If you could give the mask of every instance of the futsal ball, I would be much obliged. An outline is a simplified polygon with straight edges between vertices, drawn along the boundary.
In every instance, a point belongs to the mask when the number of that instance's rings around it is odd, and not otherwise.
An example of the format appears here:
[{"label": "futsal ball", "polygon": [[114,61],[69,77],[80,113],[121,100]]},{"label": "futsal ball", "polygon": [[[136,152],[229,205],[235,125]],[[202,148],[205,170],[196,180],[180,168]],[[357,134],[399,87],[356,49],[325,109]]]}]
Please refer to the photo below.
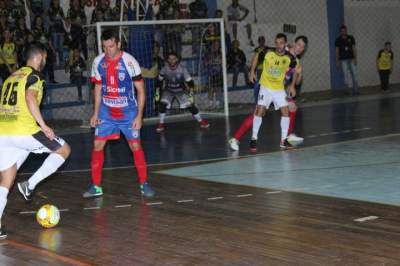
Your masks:
[{"label": "futsal ball", "polygon": [[55,226],[59,223],[60,217],[60,213],[59,209],[55,206],[53,205],[48,204],[44,205],[37,211],[36,218],[39,224],[45,228],[51,228]]}]

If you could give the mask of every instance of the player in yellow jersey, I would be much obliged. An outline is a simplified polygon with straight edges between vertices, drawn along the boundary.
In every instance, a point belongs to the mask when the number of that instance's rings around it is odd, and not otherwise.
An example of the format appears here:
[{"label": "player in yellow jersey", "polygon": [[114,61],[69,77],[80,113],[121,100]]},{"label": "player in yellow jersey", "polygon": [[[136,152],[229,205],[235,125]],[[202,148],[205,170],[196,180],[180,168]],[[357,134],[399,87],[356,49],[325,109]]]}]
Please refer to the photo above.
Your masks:
[{"label": "player in yellow jersey", "polygon": [[[8,193],[14,182],[17,171],[30,153],[49,153],[49,155],[38,170],[25,182],[18,183],[18,188],[25,200],[29,200],[32,193],[37,184],[56,171],[64,162],[70,153],[70,147],[64,140],[56,136],[51,128],[47,126],[41,114],[39,107],[42,98],[44,81],[40,72],[45,66],[47,54],[44,45],[34,43],[29,45],[26,50],[26,54],[27,64],[13,73],[6,79],[0,92],[0,172],[1,176],[0,185],[0,217],[1,217],[7,202]],[[0,226],[0,239],[6,238],[6,234],[3,227]]]},{"label": "player in yellow jersey", "polygon": [[391,44],[390,42],[386,42],[384,48],[385,49],[380,50],[377,57],[377,67],[380,78],[382,91],[387,91],[389,88],[389,79],[391,72],[392,74],[393,66],[393,60],[394,56],[392,51],[391,48]]},{"label": "player in yellow jersey", "polygon": [[[263,64],[263,68],[259,82],[261,85],[256,108],[254,115],[253,124],[252,138],[250,142],[250,151],[255,152],[257,148],[258,133],[262,122],[262,118],[265,114],[270,104],[273,103],[276,109],[280,109],[282,114],[281,121],[281,140],[280,144],[281,148],[288,149],[293,147],[288,141],[287,138],[289,126],[289,114],[288,103],[286,99],[285,82],[286,73],[289,72],[296,67],[296,59],[286,50],[287,38],[285,34],[281,33],[276,35],[275,42],[276,49],[267,52],[264,57]],[[295,82],[297,78],[297,74],[294,70],[292,81],[288,87],[288,93],[290,97],[295,97],[296,93],[295,86]],[[253,66],[250,73],[250,81],[255,82],[256,78],[256,72]]]}]

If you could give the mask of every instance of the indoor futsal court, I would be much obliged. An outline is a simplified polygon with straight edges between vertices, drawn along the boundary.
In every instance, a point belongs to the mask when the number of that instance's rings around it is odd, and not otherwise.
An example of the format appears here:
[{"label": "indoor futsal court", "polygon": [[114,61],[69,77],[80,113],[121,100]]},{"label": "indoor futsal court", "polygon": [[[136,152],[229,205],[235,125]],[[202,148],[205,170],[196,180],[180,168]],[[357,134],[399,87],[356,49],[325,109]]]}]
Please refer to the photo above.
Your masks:
[{"label": "indoor futsal court", "polygon": [[[266,115],[260,133],[258,154],[248,153],[249,134],[242,139],[240,153],[230,151],[227,142],[232,130],[240,124],[245,115],[210,118],[211,128],[201,130],[193,120],[168,123],[168,129],[162,134],[155,133],[155,125],[147,123],[143,131],[143,143],[149,165],[150,180],[157,194],[151,199],[141,198],[137,185],[136,176],[128,149],[123,141],[110,142],[106,150],[106,161],[104,175],[104,197],[84,200],[81,195],[90,182],[90,156],[92,132],[74,132],[70,134],[59,134],[74,147],[68,163],[57,173],[37,188],[34,199],[30,204],[25,203],[15,187],[10,193],[10,199],[4,220],[9,234],[8,239],[0,243],[0,265],[399,265],[400,233],[399,223],[400,185],[400,150],[399,119],[400,93],[395,91],[388,94],[354,97],[304,104],[299,112],[298,134],[305,137],[304,144],[293,151],[279,151],[279,112]],[[61,223],[53,229],[42,229],[35,220],[35,211],[45,203],[52,203],[61,210]],[[43,158],[38,157],[27,161],[17,179],[25,179]]]}]

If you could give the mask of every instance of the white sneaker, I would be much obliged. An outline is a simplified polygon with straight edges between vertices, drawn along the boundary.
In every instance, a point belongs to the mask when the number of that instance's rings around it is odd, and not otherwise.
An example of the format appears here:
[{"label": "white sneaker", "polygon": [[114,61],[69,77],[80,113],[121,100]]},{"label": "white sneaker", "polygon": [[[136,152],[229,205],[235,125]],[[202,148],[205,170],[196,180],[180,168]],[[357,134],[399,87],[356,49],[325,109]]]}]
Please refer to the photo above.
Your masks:
[{"label": "white sneaker", "polygon": [[304,141],[304,138],[300,137],[293,133],[291,134],[287,137],[288,142],[293,143],[300,143]]},{"label": "white sneaker", "polygon": [[239,149],[239,141],[234,138],[231,138],[228,142],[231,149],[235,151],[238,151]]}]

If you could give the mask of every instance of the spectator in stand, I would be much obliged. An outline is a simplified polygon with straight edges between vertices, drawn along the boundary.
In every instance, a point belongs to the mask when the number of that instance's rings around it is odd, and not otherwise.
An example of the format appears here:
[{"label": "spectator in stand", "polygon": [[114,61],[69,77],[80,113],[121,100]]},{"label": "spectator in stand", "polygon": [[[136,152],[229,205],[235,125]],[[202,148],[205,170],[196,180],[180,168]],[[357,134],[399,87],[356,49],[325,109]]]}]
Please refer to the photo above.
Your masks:
[{"label": "spectator in stand", "polygon": [[206,67],[208,76],[208,108],[213,109],[220,107],[220,102],[218,99],[221,93],[223,76],[222,75],[222,58],[220,42],[218,41],[213,41],[210,50],[207,54],[205,62]]},{"label": "spectator in stand", "polygon": [[[110,6],[108,2],[108,0],[102,0],[98,1],[95,9],[92,14],[91,24],[99,21],[110,21],[112,18],[112,11]],[[98,17],[98,14],[99,12],[103,14],[102,15]],[[101,18],[104,20],[97,20]]]},{"label": "spectator in stand", "polygon": [[210,23],[207,27],[207,29],[204,35],[203,40],[204,45],[205,43],[206,50],[205,52],[207,53],[211,51],[212,46],[214,42],[220,42],[221,37],[220,36],[219,32],[217,32],[216,27],[217,26],[213,23]]},{"label": "spectator in stand", "polygon": [[389,82],[390,74],[392,73],[393,69],[393,63],[394,55],[391,48],[391,42],[386,42],[384,46],[384,49],[380,50],[378,54],[376,63],[379,75],[380,76],[381,86],[382,91],[387,91],[389,88]]},{"label": "spectator in stand", "polygon": [[51,82],[52,83],[57,83],[54,78],[54,72],[55,50],[50,40],[49,36],[44,27],[43,21],[41,16],[36,16],[34,19],[33,27],[32,31],[34,39],[38,41],[46,47],[47,55],[46,65],[42,72],[46,75],[46,80]]},{"label": "spectator in stand", "polygon": [[[226,49],[225,49],[227,53],[231,50],[231,38],[227,30],[227,24],[225,20],[224,21],[224,26],[225,34],[224,32],[225,38]],[[215,12],[215,18],[223,18],[223,11],[219,9],[218,8]],[[220,35],[220,27],[217,27],[216,30],[217,34]]]},{"label": "spectator in stand", "polygon": [[83,71],[84,71],[86,67],[85,62],[82,56],[81,55],[81,51],[77,48],[73,49],[70,57],[68,62],[68,66],[66,69],[70,74],[70,82],[77,87],[78,93],[78,100],[81,101],[83,100],[82,95],[82,87],[84,84],[85,80],[83,76]]},{"label": "spectator in stand", "polygon": [[3,40],[0,45],[0,58],[1,62],[0,69],[0,76],[3,81],[3,82],[7,79],[9,75],[17,69],[17,60],[16,45],[14,41],[13,42],[13,37],[11,31],[7,28],[3,33]]},{"label": "spectator in stand", "polygon": [[18,20],[17,27],[14,34],[15,42],[17,46],[16,51],[17,49],[17,54],[19,65],[22,65],[24,60],[23,57],[23,51],[25,46],[27,42],[27,37],[30,32],[27,27],[25,22],[25,18],[19,18]]},{"label": "spectator in stand", "polygon": [[7,11],[8,13],[6,6],[5,0],[0,0],[0,16],[5,15],[3,16],[7,16]]},{"label": "spectator in stand", "polygon": [[[176,53],[179,58],[180,58],[182,47],[182,36],[181,36],[184,31],[184,26],[180,25],[166,25],[164,27],[163,50],[164,58],[166,58],[168,54],[172,53]],[[159,19],[166,20],[174,20],[179,19],[179,4],[177,0],[165,0],[160,2],[160,8]]]},{"label": "spectator in stand", "polygon": [[250,84],[248,75],[249,71],[248,67],[246,64],[246,57],[244,53],[240,48],[239,50],[240,44],[239,40],[234,40],[232,43],[232,49],[228,54],[227,62],[228,64],[228,70],[233,71],[232,89],[234,90],[236,88],[238,76],[241,71],[243,74],[246,82],[246,86]]},{"label": "spectator in stand", "polygon": [[[7,19],[7,16],[5,15],[0,15],[0,32],[4,32],[6,29],[10,29]],[[1,33],[0,36],[0,43],[3,39],[3,37]]]},{"label": "spectator in stand", "polygon": [[64,55],[63,48],[65,33],[63,24],[63,20],[65,19],[64,13],[60,5],[60,0],[52,0],[50,7],[47,12],[50,23],[49,34],[51,31],[51,40],[54,48],[56,52],[56,63],[58,60],[58,65],[64,62]]},{"label": "spectator in stand", "polygon": [[85,58],[87,59],[88,54],[87,53],[87,48],[86,35],[84,31],[82,26],[87,24],[86,23],[86,15],[84,11],[84,9],[80,0],[71,0],[69,9],[67,13],[67,20],[68,18],[71,24],[70,32],[70,36],[73,41],[77,43],[74,47],[80,47],[81,50]]},{"label": "spectator in stand", "polygon": [[30,8],[34,16],[35,17],[41,15],[43,15],[42,14],[44,10],[43,4],[43,0],[30,0]]},{"label": "spectator in stand", "polygon": [[24,5],[23,1],[19,0],[14,0],[12,1],[7,1],[8,5],[7,7],[8,21],[9,25],[10,23],[10,27],[13,31],[17,26],[17,23],[19,18],[25,18],[26,14]]},{"label": "spectator in stand", "polygon": [[249,11],[246,7],[240,4],[239,5],[239,0],[232,0],[232,4],[227,8],[228,21],[232,30],[232,32],[234,40],[237,40],[237,35],[238,25],[244,26],[246,29],[248,39],[251,46],[255,46],[252,40],[252,32],[251,25],[250,23],[246,23],[244,20],[248,17]]},{"label": "spectator in stand", "polygon": [[[190,18],[193,19],[201,19],[208,18],[208,9],[206,3],[202,0],[196,0],[189,5],[190,13]],[[198,54],[200,45],[202,30],[202,24],[192,24],[191,26],[192,38],[192,52],[193,56]]]}]

